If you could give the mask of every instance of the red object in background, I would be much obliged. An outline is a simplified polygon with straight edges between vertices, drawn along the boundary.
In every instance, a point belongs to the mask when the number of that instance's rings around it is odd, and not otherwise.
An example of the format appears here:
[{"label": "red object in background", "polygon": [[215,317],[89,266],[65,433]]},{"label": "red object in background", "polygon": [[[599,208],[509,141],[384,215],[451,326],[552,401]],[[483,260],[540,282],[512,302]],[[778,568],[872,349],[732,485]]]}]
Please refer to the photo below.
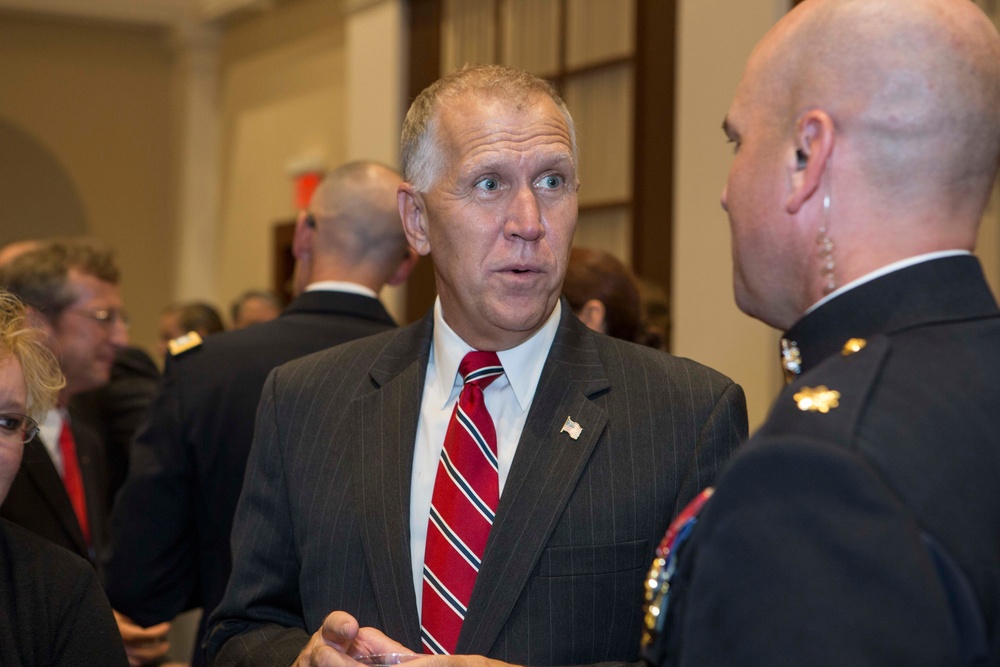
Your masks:
[{"label": "red object in background", "polygon": [[323,176],[322,172],[307,172],[295,176],[295,206],[296,210],[307,209],[312,195]]}]

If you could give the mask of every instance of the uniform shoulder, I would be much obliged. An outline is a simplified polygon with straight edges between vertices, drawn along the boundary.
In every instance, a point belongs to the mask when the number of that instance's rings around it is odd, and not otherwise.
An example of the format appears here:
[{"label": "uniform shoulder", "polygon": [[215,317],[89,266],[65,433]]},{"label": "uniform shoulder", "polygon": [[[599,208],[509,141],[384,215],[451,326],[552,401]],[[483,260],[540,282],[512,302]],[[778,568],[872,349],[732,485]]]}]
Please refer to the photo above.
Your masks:
[{"label": "uniform shoulder", "polygon": [[779,395],[767,420],[758,433],[763,436],[790,434],[819,437],[850,446],[856,426],[863,415],[873,388],[877,382],[893,342],[888,335],[878,335],[866,339],[854,338],[846,340],[839,354],[832,355],[798,378]]},{"label": "uniform shoulder", "polygon": [[197,331],[191,331],[168,342],[168,352],[171,357],[177,357],[185,353],[198,348],[205,342]]}]

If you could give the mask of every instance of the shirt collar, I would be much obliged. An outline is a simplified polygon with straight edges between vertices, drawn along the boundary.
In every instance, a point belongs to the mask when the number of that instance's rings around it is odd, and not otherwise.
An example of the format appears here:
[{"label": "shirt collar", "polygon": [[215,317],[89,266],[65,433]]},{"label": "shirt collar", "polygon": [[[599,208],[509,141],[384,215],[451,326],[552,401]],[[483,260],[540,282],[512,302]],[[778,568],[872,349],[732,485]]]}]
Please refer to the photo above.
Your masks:
[{"label": "shirt collar", "polygon": [[[516,347],[497,353],[504,370],[505,376],[511,387],[520,408],[526,411],[531,404],[544,365],[558,329],[561,316],[561,301],[557,301],[552,313],[540,329],[528,339]],[[434,306],[433,350],[436,382],[440,387],[451,387],[451,392],[441,391],[445,399],[443,407],[460,389],[462,381],[458,374],[459,364],[466,354],[474,349],[469,345],[445,322],[438,297]]]},{"label": "shirt collar", "polygon": [[320,281],[309,284],[304,291],[308,292],[313,291],[334,291],[357,294],[377,298],[377,293],[368,287],[360,284],[344,281],[331,281]]}]

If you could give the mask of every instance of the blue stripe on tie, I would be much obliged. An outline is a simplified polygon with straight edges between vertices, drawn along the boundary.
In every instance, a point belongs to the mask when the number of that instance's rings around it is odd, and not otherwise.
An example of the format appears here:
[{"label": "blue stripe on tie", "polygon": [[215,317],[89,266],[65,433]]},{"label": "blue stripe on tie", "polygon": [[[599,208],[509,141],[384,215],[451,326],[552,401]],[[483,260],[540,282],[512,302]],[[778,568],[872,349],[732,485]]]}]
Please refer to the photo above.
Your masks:
[{"label": "blue stripe on tie", "polygon": [[430,520],[435,524],[449,543],[469,564],[477,573],[480,569],[481,561],[479,557],[465,544],[442,518],[432,503],[430,514]]},{"label": "blue stripe on tie", "polygon": [[462,493],[492,526],[495,516],[494,511],[483,501],[472,487],[452,463],[446,449],[442,451],[442,462],[447,473]]},{"label": "blue stripe on tie", "polygon": [[494,366],[487,366],[474,370],[464,377],[464,382],[467,383],[485,378],[491,376],[498,376],[503,374],[503,367],[499,365]]},{"label": "blue stripe on tie", "polygon": [[440,655],[449,655],[448,653],[432,635],[427,631],[425,627],[421,626],[421,634],[422,642],[432,653]]},{"label": "blue stripe on tie", "polygon": [[457,412],[457,419],[473,439],[484,456],[495,471],[499,470],[496,456],[487,443],[473,420],[463,411],[459,404]]},{"label": "blue stripe on tie", "polygon": [[460,618],[464,620],[467,609],[447,588],[429,568],[425,565],[423,571],[423,575],[424,579],[439,596],[456,614]]}]

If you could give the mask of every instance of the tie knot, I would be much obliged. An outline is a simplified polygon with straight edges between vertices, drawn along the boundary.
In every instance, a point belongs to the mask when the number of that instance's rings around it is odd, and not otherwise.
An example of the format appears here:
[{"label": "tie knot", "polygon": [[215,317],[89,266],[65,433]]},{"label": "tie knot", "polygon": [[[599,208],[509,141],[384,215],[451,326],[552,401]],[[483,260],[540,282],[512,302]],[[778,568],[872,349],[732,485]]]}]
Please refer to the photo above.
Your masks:
[{"label": "tie knot", "polygon": [[459,371],[463,378],[465,384],[474,383],[483,388],[487,386],[504,372],[496,352],[471,351],[465,356],[460,364]]}]

